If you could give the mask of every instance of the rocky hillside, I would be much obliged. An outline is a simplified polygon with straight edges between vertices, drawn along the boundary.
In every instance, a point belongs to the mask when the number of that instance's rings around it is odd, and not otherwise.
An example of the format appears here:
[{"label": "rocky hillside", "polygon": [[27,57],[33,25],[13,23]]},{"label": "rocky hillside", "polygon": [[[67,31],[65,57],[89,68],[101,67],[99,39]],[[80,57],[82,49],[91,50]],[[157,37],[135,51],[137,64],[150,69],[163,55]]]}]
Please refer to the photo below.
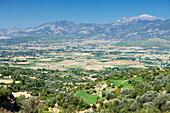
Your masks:
[{"label": "rocky hillside", "polygon": [[36,27],[21,29],[19,29],[15,27],[10,28],[0,29],[0,37],[15,37],[32,36],[53,37],[74,37],[92,39],[116,40],[123,41],[141,39],[153,37],[170,37],[170,19],[164,19],[145,14],[137,17],[124,17],[115,22],[108,24],[87,23],[75,23],[71,21],[59,21],[43,24]]}]

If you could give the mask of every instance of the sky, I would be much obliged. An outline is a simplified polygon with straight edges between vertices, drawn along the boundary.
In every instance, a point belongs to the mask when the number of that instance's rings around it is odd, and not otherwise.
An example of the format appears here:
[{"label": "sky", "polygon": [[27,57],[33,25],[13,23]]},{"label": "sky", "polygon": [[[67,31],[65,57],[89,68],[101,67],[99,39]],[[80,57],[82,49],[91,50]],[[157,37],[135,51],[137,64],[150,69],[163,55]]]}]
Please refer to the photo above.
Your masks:
[{"label": "sky", "polygon": [[166,19],[170,19],[170,0],[0,0],[0,28],[3,28],[12,26],[16,26],[22,28],[30,27],[34,27],[38,25],[59,20],[65,20],[72,21],[76,23],[111,23],[125,16],[131,17],[136,16],[138,16],[142,14],[148,14],[154,16],[160,17]]}]

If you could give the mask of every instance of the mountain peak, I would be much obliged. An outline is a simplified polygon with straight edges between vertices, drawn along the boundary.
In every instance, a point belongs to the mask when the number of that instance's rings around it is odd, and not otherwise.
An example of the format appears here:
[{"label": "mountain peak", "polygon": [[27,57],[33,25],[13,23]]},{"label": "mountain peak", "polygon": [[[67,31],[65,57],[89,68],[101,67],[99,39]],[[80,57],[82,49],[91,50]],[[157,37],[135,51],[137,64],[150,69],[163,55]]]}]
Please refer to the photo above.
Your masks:
[{"label": "mountain peak", "polygon": [[153,16],[146,14],[141,14],[143,15],[139,15],[139,17],[153,17]]},{"label": "mountain peak", "polygon": [[143,15],[140,15],[136,17],[124,17],[115,22],[114,25],[126,24],[130,23],[129,22],[142,20],[143,21],[148,21],[161,20],[166,20],[158,17],[157,17],[146,14],[141,14]]},{"label": "mountain peak", "polygon": [[[147,14],[143,14],[137,17],[136,18],[141,19],[141,20],[150,20],[151,21],[151,20],[164,20],[164,19],[155,16],[152,16]],[[135,17],[134,17],[135,18]]]}]

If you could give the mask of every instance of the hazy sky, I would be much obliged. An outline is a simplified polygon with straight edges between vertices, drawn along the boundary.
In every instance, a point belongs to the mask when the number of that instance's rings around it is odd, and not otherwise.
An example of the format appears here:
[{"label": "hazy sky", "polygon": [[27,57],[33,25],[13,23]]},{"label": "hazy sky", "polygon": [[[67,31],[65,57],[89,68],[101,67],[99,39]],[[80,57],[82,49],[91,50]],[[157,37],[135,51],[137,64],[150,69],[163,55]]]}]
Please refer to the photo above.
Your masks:
[{"label": "hazy sky", "polygon": [[0,0],[0,28],[12,26],[25,27],[33,27],[41,24],[58,20],[68,20],[79,23],[81,22],[84,23],[111,23],[125,16],[137,16],[143,14],[147,14],[168,19],[170,19],[170,0]]}]

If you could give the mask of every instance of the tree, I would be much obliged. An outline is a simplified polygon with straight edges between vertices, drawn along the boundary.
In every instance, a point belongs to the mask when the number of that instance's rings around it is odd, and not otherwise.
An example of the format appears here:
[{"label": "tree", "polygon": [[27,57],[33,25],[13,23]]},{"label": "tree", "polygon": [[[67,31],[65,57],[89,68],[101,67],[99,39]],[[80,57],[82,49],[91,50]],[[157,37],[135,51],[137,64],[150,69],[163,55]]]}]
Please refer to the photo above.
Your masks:
[{"label": "tree", "polygon": [[166,92],[169,93],[170,93],[170,84],[169,82],[166,86]]},{"label": "tree", "polygon": [[22,109],[24,113],[38,113],[39,110],[38,110],[40,107],[39,103],[40,105],[40,103],[38,98],[36,97],[31,97],[27,100],[23,100],[22,105]]},{"label": "tree", "polygon": [[78,104],[76,108],[76,109],[78,112],[79,113],[79,112],[81,109],[81,108]]},{"label": "tree", "polygon": [[62,105],[63,109],[67,109],[67,108],[69,104],[67,103],[65,103]]},{"label": "tree", "polygon": [[71,113],[75,112],[75,106],[73,105],[69,105],[67,109],[69,113]]},{"label": "tree", "polygon": [[113,106],[119,106],[120,101],[118,99],[114,99],[112,103],[113,103]]},{"label": "tree", "polygon": [[108,100],[112,99],[116,97],[114,93],[110,92],[108,94],[107,92],[106,99]]},{"label": "tree", "polygon": [[80,99],[78,105],[81,107],[83,107],[84,100],[82,99]]},{"label": "tree", "polygon": [[127,89],[123,89],[121,92],[122,97],[123,96],[130,95],[132,93],[132,89],[125,88]]},{"label": "tree", "polygon": [[138,109],[140,108],[140,107],[138,102],[134,102],[131,106],[130,108],[132,112],[134,112]]},{"label": "tree", "polygon": [[102,97],[105,97],[106,94],[103,92],[102,93]]},{"label": "tree", "polygon": [[115,86],[113,82],[111,86],[113,88],[115,88]]},{"label": "tree", "polygon": [[158,96],[158,92],[154,91],[149,91],[147,92],[141,96],[137,96],[136,98],[137,102],[141,104],[142,105],[147,102],[151,102],[154,98]]},{"label": "tree", "polygon": [[168,110],[167,106],[169,102],[167,101],[170,101],[170,94],[160,94],[160,95],[156,97],[153,101],[154,105],[159,109],[163,111],[165,111],[167,108]]},{"label": "tree", "polygon": [[94,110],[98,109],[97,108],[97,107],[94,103],[92,106],[93,111]]}]

